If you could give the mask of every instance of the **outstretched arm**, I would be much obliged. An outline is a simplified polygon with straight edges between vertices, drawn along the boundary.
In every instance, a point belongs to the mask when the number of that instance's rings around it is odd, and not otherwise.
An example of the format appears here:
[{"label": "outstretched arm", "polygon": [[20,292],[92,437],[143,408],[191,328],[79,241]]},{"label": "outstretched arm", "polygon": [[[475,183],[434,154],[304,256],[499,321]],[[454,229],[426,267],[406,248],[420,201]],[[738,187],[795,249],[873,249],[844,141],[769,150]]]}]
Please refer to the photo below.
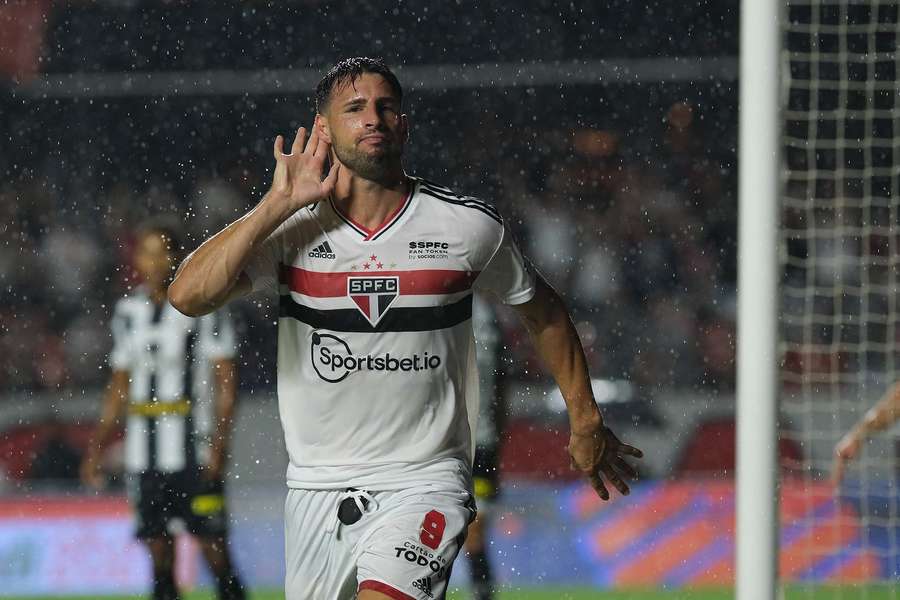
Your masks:
[{"label": "outstretched arm", "polygon": [[250,289],[250,279],[243,271],[253,253],[277,227],[302,207],[326,198],[333,191],[340,165],[336,161],[323,181],[322,174],[330,145],[314,130],[304,148],[306,129],[300,127],[289,155],[283,153],[283,137],[278,135],[273,146],[276,165],[271,188],[255,208],[205,242],[182,263],[168,291],[169,301],[181,312],[190,316],[199,316],[213,312],[234,298],[246,294]]},{"label": "outstretched arm", "polygon": [[609,500],[609,492],[604,482],[604,478],[623,494],[629,494],[629,488],[622,476],[636,477],[636,470],[624,461],[624,456],[643,457],[642,451],[620,442],[604,422],[594,399],[582,345],[561,298],[542,278],[537,277],[535,296],[529,302],[514,306],[526,325],[537,351],[550,370],[560,389],[568,410],[571,431],[568,449],[574,467],[587,477],[602,499]]},{"label": "outstretched arm", "polygon": [[127,403],[129,388],[129,372],[124,370],[113,370],[104,395],[100,419],[95,429],[80,468],[80,476],[83,483],[88,486],[97,489],[101,488],[103,480],[101,470],[101,464],[102,452],[112,435],[121,424],[121,420]]},{"label": "outstretched arm", "polygon": [[885,430],[896,422],[900,417],[900,382],[893,385],[872,408],[867,411],[863,417],[838,443],[835,448],[835,456],[832,477],[834,483],[838,484],[842,481],[847,462],[855,459],[858,455],[863,442],[873,433]]}]

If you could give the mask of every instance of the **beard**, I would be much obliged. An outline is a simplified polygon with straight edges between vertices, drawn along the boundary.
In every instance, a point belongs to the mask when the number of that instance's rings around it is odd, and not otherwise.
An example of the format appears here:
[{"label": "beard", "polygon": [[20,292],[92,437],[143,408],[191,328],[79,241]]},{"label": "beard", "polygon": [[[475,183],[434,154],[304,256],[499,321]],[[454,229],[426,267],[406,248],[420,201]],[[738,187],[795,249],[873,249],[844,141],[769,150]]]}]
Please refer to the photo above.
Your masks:
[{"label": "beard", "polygon": [[382,151],[370,154],[362,151],[355,147],[339,147],[336,143],[333,147],[334,152],[341,163],[361,178],[378,183],[385,184],[392,183],[388,180],[396,173],[403,151],[401,145],[389,141],[384,144]]}]

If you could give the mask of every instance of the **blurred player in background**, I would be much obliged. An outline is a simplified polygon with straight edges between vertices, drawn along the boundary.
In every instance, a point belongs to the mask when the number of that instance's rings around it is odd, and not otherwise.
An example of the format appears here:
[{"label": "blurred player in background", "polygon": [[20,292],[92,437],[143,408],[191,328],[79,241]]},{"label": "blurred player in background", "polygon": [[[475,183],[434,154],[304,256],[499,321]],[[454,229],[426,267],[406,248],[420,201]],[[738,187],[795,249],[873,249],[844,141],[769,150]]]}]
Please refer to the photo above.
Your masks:
[{"label": "blurred player in background", "polygon": [[832,478],[836,485],[841,483],[848,462],[857,458],[859,454],[863,443],[870,435],[887,429],[900,419],[900,382],[896,382],[880,399],[835,446],[835,457]]},{"label": "blurred player in background", "polygon": [[178,518],[197,539],[217,584],[219,600],[243,600],[246,596],[229,554],[227,535],[227,515],[224,498],[224,480],[237,386],[235,357],[236,343],[233,325],[224,310],[197,319],[181,315],[167,300],[166,291],[179,260],[181,244],[176,229],[160,222],[142,227],[137,237],[134,260],[136,270],[144,283],[116,303],[111,323],[113,347],[110,357],[111,377],[104,398],[101,417],[80,470],[83,483],[95,488],[102,487],[101,458],[104,447],[125,419],[125,458],[129,496],[136,512],[137,536],[147,545],[153,561],[153,600],[177,600],[179,596],[174,580],[175,545],[168,523]]},{"label": "blurred player in background", "polygon": [[342,61],[325,75],[316,89],[317,116],[310,132],[301,127],[288,154],[279,135],[272,150],[276,161],[271,188],[254,209],[202,244],[182,264],[168,292],[173,305],[186,314],[204,315],[251,291],[266,290],[279,297],[278,374],[279,411],[289,454],[286,518],[287,599],[369,600],[445,598],[450,571],[474,514],[471,473],[473,431],[477,417],[477,375],[471,319],[473,291],[482,291],[514,307],[528,328],[536,348],[558,384],[569,409],[571,458],[602,498],[609,499],[607,483],[628,494],[626,479],[636,473],[624,457],[642,455],[638,449],[620,442],[606,425],[593,396],[582,345],[561,299],[527,264],[492,205],[405,173],[401,160],[409,131],[399,80],[381,60],[355,58]]},{"label": "blurred player in background", "polygon": [[506,415],[505,392],[505,372],[499,361],[502,337],[493,309],[477,294],[473,304],[473,322],[477,348],[476,353],[480,385],[479,389],[480,399],[478,424],[476,430],[473,472],[473,486],[478,509],[477,515],[469,527],[464,547],[468,556],[472,581],[474,600],[491,600],[494,596],[494,578],[488,553],[488,535],[495,502],[500,493],[499,466],[499,450]]}]

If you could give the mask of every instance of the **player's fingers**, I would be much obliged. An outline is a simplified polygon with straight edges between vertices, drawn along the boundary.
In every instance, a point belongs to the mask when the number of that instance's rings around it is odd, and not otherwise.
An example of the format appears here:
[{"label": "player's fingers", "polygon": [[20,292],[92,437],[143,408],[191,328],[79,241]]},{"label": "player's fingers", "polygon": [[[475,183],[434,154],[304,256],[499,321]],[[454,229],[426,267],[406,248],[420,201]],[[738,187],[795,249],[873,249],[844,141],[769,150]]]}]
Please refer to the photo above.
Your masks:
[{"label": "player's fingers", "polygon": [[305,127],[300,127],[298,130],[291,148],[291,154],[294,155],[301,153],[303,148],[307,133]]},{"label": "player's fingers", "polygon": [[590,481],[592,486],[597,492],[601,499],[605,500],[609,500],[610,496],[609,492],[604,483],[602,479],[598,473],[594,473],[594,474],[590,476]]},{"label": "player's fingers", "polygon": [[614,467],[620,472],[633,479],[638,479],[638,474],[637,470],[621,458],[616,456],[611,462]]},{"label": "player's fingers", "polygon": [[309,139],[307,142],[304,152],[309,155],[314,155],[318,147],[320,138],[317,127],[313,127],[310,133]]},{"label": "player's fingers", "polygon": [[617,454],[626,454],[637,458],[641,458],[644,456],[643,452],[639,449],[633,446],[626,444],[620,444],[617,450]]},{"label": "player's fingers", "polygon": [[280,160],[283,155],[283,145],[284,139],[281,135],[277,135],[275,139],[274,144],[273,153],[276,160]]},{"label": "player's fingers", "polygon": [[330,195],[336,186],[340,167],[340,163],[335,162],[331,167],[328,174],[322,183],[322,188],[326,195]]},{"label": "player's fingers", "polygon": [[628,495],[630,491],[629,487],[612,466],[607,465],[601,469],[602,472],[608,481],[623,495]]},{"label": "player's fingers", "polygon": [[313,155],[318,159],[323,159],[328,155],[330,147],[330,143],[324,139],[320,137],[318,140],[316,149]]}]

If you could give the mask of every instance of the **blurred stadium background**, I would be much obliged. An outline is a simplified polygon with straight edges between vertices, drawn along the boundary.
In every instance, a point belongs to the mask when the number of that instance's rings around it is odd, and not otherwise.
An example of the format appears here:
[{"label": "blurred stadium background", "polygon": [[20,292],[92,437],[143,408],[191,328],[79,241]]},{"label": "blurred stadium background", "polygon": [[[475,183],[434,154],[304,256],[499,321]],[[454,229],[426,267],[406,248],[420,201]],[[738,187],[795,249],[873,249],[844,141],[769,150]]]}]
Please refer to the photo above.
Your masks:
[{"label": "blurred stadium background", "polygon": [[[655,589],[674,590],[672,597],[698,598],[709,585],[728,598],[734,563],[734,417],[736,292],[738,0],[562,2],[332,2],[76,1],[25,0],[0,3],[0,358],[0,596],[138,594],[147,591],[150,563],[136,541],[120,481],[99,498],[78,486],[77,465],[98,411],[110,342],[107,325],[112,302],[136,282],[129,262],[135,225],[149,215],[177,215],[197,242],[255,204],[269,182],[271,140],[313,120],[312,90],[322,71],[344,56],[377,54],[399,68],[413,129],[406,165],[413,172],[490,200],[504,212],[524,249],[571,305],[608,419],[645,453],[643,480],[628,499],[604,505],[568,470],[566,420],[515,319],[502,313],[510,422],[502,450],[503,494],[492,533],[494,562],[507,597],[608,597],[653,598]],[[791,2],[785,48],[786,188],[783,260],[783,404],[779,461],[783,473],[780,568],[795,597],[894,597],[900,563],[895,448],[889,437],[875,442],[837,495],[826,479],[832,445],[896,375],[897,154],[896,62],[897,2]],[[283,578],[282,519],[284,454],[274,395],[274,321],[278,312],[262,298],[237,304],[241,327],[241,400],[229,482],[238,566],[256,589],[278,590]],[[209,584],[195,546],[185,537],[178,566],[181,580],[199,589]],[[464,560],[453,579],[463,599],[468,582]],[[115,448],[107,456],[111,471],[121,466]]]}]

